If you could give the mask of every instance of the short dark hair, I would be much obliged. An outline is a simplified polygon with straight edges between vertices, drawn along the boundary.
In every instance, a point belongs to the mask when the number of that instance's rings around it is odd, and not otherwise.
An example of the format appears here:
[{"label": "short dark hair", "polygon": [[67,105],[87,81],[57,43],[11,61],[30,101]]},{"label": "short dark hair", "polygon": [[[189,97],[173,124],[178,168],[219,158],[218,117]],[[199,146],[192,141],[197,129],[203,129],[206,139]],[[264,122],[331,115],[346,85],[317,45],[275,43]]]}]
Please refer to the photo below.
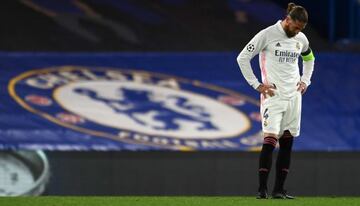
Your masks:
[{"label": "short dark hair", "polygon": [[288,4],[287,11],[287,15],[291,17],[291,19],[295,21],[299,21],[305,23],[309,22],[308,21],[308,14],[305,8],[292,2]]}]

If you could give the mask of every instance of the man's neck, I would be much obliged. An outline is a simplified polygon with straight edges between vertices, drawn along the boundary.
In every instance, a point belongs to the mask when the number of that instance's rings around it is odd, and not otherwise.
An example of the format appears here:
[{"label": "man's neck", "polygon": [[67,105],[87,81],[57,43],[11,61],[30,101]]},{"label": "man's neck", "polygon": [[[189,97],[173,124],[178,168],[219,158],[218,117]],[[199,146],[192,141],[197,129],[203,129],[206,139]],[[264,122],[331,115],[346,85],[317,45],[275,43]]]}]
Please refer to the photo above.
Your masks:
[{"label": "man's neck", "polygon": [[285,20],[282,20],[281,23],[282,28],[284,29],[285,27]]}]

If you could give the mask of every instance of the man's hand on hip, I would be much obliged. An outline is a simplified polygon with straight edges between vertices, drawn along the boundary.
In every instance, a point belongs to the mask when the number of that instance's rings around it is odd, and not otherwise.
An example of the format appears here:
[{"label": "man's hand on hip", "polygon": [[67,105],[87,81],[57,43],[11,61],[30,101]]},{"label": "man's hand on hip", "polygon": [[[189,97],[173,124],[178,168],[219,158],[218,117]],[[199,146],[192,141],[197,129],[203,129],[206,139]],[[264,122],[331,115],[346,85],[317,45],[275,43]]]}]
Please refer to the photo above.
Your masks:
[{"label": "man's hand on hip", "polygon": [[300,81],[297,85],[298,87],[297,91],[300,91],[302,95],[303,94],[305,93],[307,89],[307,85],[303,82]]},{"label": "man's hand on hip", "polygon": [[266,99],[268,95],[271,97],[275,95],[273,89],[275,89],[274,85],[260,84],[256,90],[262,94],[263,94]]}]

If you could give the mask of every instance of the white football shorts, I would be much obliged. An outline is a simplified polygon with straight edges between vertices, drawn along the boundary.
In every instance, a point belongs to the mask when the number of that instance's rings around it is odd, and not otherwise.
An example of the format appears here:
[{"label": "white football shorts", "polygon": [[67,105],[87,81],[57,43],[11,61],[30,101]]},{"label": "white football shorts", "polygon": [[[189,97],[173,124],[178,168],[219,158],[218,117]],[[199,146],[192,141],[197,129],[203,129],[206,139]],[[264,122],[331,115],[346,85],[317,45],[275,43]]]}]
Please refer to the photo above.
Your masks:
[{"label": "white football shorts", "polygon": [[282,99],[275,91],[275,95],[272,97],[262,98],[260,110],[261,110],[262,120],[262,127],[263,133],[270,133],[275,134],[280,138],[284,132],[284,131],[289,130],[292,136],[296,137],[300,135],[301,110],[302,96],[300,92],[296,92],[296,95],[289,99]]}]

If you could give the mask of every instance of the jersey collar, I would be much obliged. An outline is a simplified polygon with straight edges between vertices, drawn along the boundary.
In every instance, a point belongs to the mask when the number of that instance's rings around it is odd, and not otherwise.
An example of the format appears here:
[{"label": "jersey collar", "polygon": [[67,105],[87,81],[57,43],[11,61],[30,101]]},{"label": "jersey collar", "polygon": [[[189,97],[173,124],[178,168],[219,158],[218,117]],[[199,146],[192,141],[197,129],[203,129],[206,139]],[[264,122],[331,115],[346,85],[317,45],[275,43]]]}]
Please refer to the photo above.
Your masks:
[{"label": "jersey collar", "polygon": [[285,36],[287,37],[287,36],[281,24],[281,21],[283,20],[278,20],[276,24],[276,28]]}]

